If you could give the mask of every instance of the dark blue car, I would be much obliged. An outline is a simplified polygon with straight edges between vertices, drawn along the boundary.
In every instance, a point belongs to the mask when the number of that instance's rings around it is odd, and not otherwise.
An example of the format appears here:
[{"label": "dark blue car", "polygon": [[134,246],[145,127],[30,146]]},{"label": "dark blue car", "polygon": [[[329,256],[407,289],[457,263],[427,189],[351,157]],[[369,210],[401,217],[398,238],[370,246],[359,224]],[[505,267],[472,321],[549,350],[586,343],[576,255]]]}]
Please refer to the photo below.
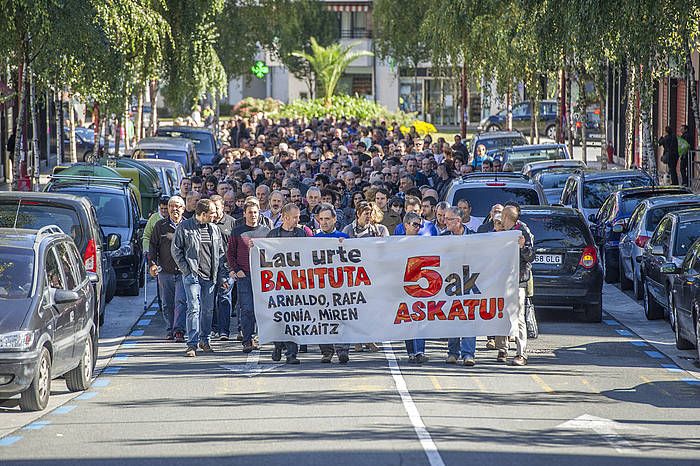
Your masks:
[{"label": "dark blue car", "polygon": [[156,136],[163,137],[167,137],[186,138],[192,140],[195,144],[196,151],[202,166],[209,165],[213,165],[217,163],[219,158],[217,143],[214,135],[211,130],[201,127],[177,126],[166,126],[158,128]]},{"label": "dark blue car", "polygon": [[688,194],[692,192],[687,188],[682,186],[642,186],[619,190],[610,194],[599,210],[590,226],[593,236],[598,247],[605,271],[605,282],[614,283],[619,280],[619,241],[628,221],[637,205],[645,199],[663,195],[682,194]]}]

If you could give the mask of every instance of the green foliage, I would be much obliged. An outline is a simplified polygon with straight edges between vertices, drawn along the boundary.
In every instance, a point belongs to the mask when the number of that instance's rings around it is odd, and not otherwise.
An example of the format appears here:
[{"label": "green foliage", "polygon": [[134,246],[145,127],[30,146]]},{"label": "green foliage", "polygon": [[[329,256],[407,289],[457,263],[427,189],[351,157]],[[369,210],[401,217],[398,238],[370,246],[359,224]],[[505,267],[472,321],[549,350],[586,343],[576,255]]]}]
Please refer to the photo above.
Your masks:
[{"label": "green foliage", "polygon": [[289,118],[297,118],[302,117],[308,120],[314,118],[323,118],[329,116],[337,118],[348,117],[358,118],[362,123],[367,123],[373,120],[385,120],[389,122],[396,121],[401,125],[410,125],[415,118],[414,114],[409,114],[401,112],[391,112],[381,105],[369,100],[355,96],[336,95],[330,98],[330,107],[325,99],[295,100],[282,107],[278,113],[270,115]]},{"label": "green foliage", "polygon": [[400,65],[405,65],[417,68],[418,63],[429,58],[429,51],[424,37],[419,29],[427,12],[432,6],[432,2],[425,0],[376,0],[373,5],[373,23],[376,34],[375,45],[379,55],[383,59],[389,59]]},{"label": "green foliage", "polygon": [[248,118],[258,113],[270,114],[279,112],[282,106],[282,102],[279,101],[272,98],[260,99],[250,97],[242,100],[235,104],[231,109],[231,115],[233,116],[237,115],[246,118]]},{"label": "green foliage", "polygon": [[312,54],[301,51],[293,52],[292,55],[304,60],[309,64],[321,86],[326,107],[331,105],[331,98],[334,94],[339,80],[347,67],[354,61],[363,56],[373,56],[372,52],[365,51],[353,52],[352,48],[358,44],[353,43],[345,46],[338,44],[334,44],[324,47],[317,42],[314,37],[310,37]]}]

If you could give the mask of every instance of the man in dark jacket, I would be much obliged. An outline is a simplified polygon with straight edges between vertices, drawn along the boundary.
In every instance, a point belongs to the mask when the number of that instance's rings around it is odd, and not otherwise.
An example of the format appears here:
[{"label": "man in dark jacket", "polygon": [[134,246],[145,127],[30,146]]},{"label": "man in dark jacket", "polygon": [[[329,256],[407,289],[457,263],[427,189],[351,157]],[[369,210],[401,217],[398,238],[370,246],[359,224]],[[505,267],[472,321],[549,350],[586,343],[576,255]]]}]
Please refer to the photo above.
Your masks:
[{"label": "man in dark jacket", "polygon": [[184,342],[185,321],[185,315],[187,304],[181,273],[171,253],[171,246],[177,226],[182,222],[185,203],[181,196],[173,196],[167,202],[168,216],[156,222],[150,236],[148,256],[150,265],[150,275],[158,278],[158,284],[162,305],[163,316],[166,322],[166,340],[174,340],[179,343]]},{"label": "man in dark jacket", "polygon": [[[216,287],[214,304],[215,302],[212,324],[212,337],[217,338],[222,341],[229,341],[232,304],[232,294],[233,282],[230,277],[226,261],[222,261],[222,267],[220,267],[218,281],[220,283],[228,282],[228,287]],[[233,229],[235,220],[229,215],[224,212],[224,201],[222,197],[218,195],[214,195],[210,197],[216,208],[217,214],[213,223],[218,227],[221,233],[223,243],[226,247]]]},{"label": "man in dark jacket", "polygon": [[666,158],[672,185],[678,185],[679,182],[678,177],[677,167],[679,159],[678,142],[676,134],[671,126],[666,126],[665,131],[666,135],[659,139],[659,145],[663,146],[664,150],[663,156]]},{"label": "man in dark jacket", "polygon": [[[202,199],[197,202],[194,217],[181,222],[176,229],[171,247],[171,253],[181,272],[187,300],[187,344],[186,357],[195,357],[197,347],[206,353],[213,352],[209,343],[209,335],[211,331],[214,291],[219,273],[219,267],[223,265],[220,260],[225,250],[219,228],[212,223],[217,213],[214,203],[207,199]],[[224,283],[224,287],[229,285]]]},{"label": "man in dark jacket", "polygon": [[[527,364],[527,356],[526,352],[527,340],[527,331],[525,317],[525,302],[526,290],[531,274],[531,264],[535,257],[534,246],[533,248],[534,239],[532,234],[526,224],[519,220],[520,210],[518,206],[508,205],[503,209],[502,216],[502,222],[505,230],[517,230],[521,232],[519,243],[520,252],[519,259],[519,297],[518,330],[516,337],[515,336],[517,346],[516,355],[511,364],[517,366],[523,366]],[[508,336],[498,336],[496,339],[496,348],[499,350],[498,357],[499,362],[506,362],[508,350]]]},{"label": "man in dark jacket", "polygon": [[[278,227],[270,231],[267,236],[269,238],[302,238],[310,236],[311,231],[299,226],[300,218],[300,209],[295,203],[289,203],[282,207],[281,214],[282,224]],[[298,349],[298,345],[294,342],[275,342],[275,347],[271,358],[275,361],[280,361],[283,348],[286,348],[286,360],[287,364],[298,364],[301,362],[297,359]]]}]

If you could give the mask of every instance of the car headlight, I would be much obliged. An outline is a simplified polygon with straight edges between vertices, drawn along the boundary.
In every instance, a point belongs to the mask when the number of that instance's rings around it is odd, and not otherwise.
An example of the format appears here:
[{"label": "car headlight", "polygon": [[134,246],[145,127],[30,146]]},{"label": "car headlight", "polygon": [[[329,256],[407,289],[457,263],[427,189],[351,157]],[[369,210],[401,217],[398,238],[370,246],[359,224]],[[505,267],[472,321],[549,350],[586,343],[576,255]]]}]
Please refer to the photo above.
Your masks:
[{"label": "car headlight", "polygon": [[33,346],[37,331],[18,331],[16,332],[0,334],[0,349],[27,350]]},{"label": "car headlight", "polygon": [[112,256],[128,256],[132,254],[133,250],[131,243],[126,243],[128,244],[123,244],[120,248],[112,252]]}]

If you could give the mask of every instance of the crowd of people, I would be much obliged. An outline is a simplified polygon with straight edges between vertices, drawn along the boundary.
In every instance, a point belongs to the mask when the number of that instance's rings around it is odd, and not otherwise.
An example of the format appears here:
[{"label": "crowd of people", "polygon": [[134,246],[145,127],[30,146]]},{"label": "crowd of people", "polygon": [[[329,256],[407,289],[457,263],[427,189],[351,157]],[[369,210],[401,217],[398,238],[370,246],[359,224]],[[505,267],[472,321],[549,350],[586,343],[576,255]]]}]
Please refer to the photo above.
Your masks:
[{"label": "crowd of people", "polygon": [[[182,180],[178,195],[161,200],[159,211],[150,218],[143,239],[151,276],[157,277],[161,307],[167,324],[166,339],[186,344],[186,356],[194,357],[198,351],[212,353],[211,340],[240,339],[245,354],[258,349],[249,262],[250,243],[262,237],[308,237],[359,238],[398,235],[458,235],[514,229],[520,231],[520,308],[514,365],[527,365],[525,318],[525,295],[531,278],[530,264],[534,258],[532,233],[520,220],[518,204],[494,205],[488,219],[472,217],[470,203],[464,199],[453,205],[440,201],[454,178],[474,170],[490,171],[508,169],[487,158],[482,145],[472,158],[459,135],[451,143],[417,135],[414,128],[404,135],[395,123],[373,122],[364,127],[355,119],[297,120],[273,121],[264,117],[250,120],[232,120],[222,126],[220,134],[224,143],[216,164]],[[449,338],[447,364],[475,365],[475,337]],[[272,360],[280,361],[284,352],[288,364],[299,364],[298,354],[308,349],[292,342],[276,342],[272,351]],[[348,363],[352,344],[320,345],[321,361],[329,364],[335,354],[341,364]],[[409,362],[419,364],[427,361],[424,339],[405,341]],[[486,348],[498,350],[497,360],[508,362],[509,337],[490,336]],[[354,344],[354,351],[378,351],[378,345],[371,343]],[[234,326],[231,316],[238,318]]]}]

